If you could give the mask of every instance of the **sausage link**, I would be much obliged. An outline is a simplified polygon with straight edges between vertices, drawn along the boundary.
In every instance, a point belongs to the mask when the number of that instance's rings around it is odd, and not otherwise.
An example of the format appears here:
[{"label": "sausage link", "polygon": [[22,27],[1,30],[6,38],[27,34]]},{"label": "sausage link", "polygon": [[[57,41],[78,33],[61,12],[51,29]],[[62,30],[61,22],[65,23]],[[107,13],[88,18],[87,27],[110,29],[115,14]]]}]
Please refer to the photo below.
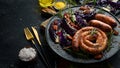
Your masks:
[{"label": "sausage link", "polygon": [[115,20],[111,17],[103,14],[98,13],[95,15],[95,19],[99,20],[109,25],[113,28],[117,26],[117,24]]},{"label": "sausage link", "polygon": [[89,23],[90,25],[101,29],[102,30],[106,32],[112,31],[112,27],[109,25],[105,23],[98,20],[90,20]]},{"label": "sausage link", "polygon": [[77,39],[81,38],[79,36],[80,32],[78,30],[75,34],[75,35],[72,40],[72,47],[74,51],[79,51],[79,40]]}]

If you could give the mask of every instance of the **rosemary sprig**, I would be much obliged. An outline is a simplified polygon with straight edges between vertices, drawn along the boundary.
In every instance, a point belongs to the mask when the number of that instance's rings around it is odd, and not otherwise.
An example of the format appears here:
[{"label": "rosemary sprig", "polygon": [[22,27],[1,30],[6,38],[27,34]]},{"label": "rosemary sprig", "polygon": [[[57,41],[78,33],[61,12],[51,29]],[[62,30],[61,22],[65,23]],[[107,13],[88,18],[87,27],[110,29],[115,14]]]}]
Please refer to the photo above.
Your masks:
[{"label": "rosemary sprig", "polygon": [[93,0],[94,2],[94,7],[96,4],[97,0]]},{"label": "rosemary sprig", "polygon": [[111,44],[112,44],[113,37],[112,39],[113,33],[114,32],[109,32],[108,34],[107,32],[108,39],[107,46],[108,46],[106,50],[107,52],[112,48]]},{"label": "rosemary sprig", "polygon": [[95,28],[91,30],[90,35],[95,35],[97,32],[96,28]]},{"label": "rosemary sprig", "polygon": [[82,5],[85,5],[91,2],[95,3],[93,4],[95,7],[97,0],[84,0]]},{"label": "rosemary sprig", "polygon": [[69,7],[69,11],[68,12],[70,15],[72,23],[74,23],[76,21],[75,18],[74,12],[71,7],[70,9]]},{"label": "rosemary sprig", "polygon": [[89,57],[89,55],[88,54],[81,51],[77,52],[76,52],[71,49],[64,49],[69,53],[75,55],[76,57],[85,58],[83,59],[88,59]]},{"label": "rosemary sprig", "polygon": [[63,10],[59,10],[59,13],[58,11],[57,15],[59,18],[63,18],[62,11]]},{"label": "rosemary sprig", "polygon": [[70,5],[77,6],[77,4],[75,0],[66,0],[67,4]]},{"label": "rosemary sprig", "polygon": [[83,5],[85,5],[91,1],[89,0],[83,0],[82,6]]}]

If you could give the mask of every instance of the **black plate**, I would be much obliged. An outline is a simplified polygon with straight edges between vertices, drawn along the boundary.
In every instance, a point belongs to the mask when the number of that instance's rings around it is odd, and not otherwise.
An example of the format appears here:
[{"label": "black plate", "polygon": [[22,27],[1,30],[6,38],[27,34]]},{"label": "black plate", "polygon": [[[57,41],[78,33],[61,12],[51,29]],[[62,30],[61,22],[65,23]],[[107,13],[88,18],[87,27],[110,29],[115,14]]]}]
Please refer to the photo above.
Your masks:
[{"label": "black plate", "polygon": [[[120,38],[120,34],[117,36],[113,36],[113,41],[111,47],[112,47],[109,51],[105,51],[103,54],[103,58],[102,58],[98,60],[93,59],[95,58],[89,59],[87,59],[77,58],[70,54],[64,50],[62,49],[61,45],[57,44],[54,43],[50,37],[49,30],[51,23],[54,23],[52,22],[56,19],[61,19],[57,16],[53,16],[46,28],[46,38],[49,45],[52,50],[61,57],[65,59],[73,62],[82,63],[93,63],[100,62],[107,59],[111,57],[115,54],[116,54],[119,49],[119,47],[120,41],[119,43]],[[120,28],[118,28],[119,24],[119,22],[117,18],[111,13],[107,11],[102,9],[103,8],[96,8],[97,13],[98,12],[101,12],[112,17],[116,20],[118,26],[115,28],[118,32],[120,32]],[[77,7],[72,7],[73,10],[77,10],[80,8],[76,6]],[[63,13],[69,10],[67,9],[66,8],[63,12]]]}]

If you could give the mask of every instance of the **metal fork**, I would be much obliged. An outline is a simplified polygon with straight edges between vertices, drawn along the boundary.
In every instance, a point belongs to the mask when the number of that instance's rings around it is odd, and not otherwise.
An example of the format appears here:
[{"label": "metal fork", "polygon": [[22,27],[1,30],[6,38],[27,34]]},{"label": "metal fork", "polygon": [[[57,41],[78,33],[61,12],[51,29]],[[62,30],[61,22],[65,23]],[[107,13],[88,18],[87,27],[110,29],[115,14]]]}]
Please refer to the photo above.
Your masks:
[{"label": "metal fork", "polygon": [[31,32],[27,26],[25,29],[24,27],[24,32],[27,40],[32,41],[32,42],[35,46],[35,47],[37,50],[39,55],[40,55],[47,67],[48,68],[50,68],[50,66],[48,62],[45,58],[44,56],[38,48],[36,44],[35,43],[33,34]]},{"label": "metal fork", "polygon": [[32,42],[35,46],[34,37],[32,33],[31,33],[28,27],[24,28],[24,34],[25,32],[26,39],[32,41]]}]

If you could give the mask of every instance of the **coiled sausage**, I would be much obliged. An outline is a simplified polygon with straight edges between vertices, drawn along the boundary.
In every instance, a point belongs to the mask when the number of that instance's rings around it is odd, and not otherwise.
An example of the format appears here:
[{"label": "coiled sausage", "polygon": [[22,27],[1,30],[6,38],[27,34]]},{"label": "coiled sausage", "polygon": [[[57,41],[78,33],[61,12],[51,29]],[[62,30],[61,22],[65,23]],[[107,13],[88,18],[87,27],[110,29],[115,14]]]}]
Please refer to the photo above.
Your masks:
[{"label": "coiled sausage", "polygon": [[[103,51],[104,51],[107,46],[107,43],[108,39],[105,33],[101,30],[99,28],[93,27],[87,26],[89,27],[84,27],[77,31],[73,37],[72,44],[72,46],[74,50],[78,50],[79,48],[84,51],[94,55],[99,54]],[[91,31],[93,30],[96,29],[96,33],[94,34],[97,36],[91,35]]]}]

